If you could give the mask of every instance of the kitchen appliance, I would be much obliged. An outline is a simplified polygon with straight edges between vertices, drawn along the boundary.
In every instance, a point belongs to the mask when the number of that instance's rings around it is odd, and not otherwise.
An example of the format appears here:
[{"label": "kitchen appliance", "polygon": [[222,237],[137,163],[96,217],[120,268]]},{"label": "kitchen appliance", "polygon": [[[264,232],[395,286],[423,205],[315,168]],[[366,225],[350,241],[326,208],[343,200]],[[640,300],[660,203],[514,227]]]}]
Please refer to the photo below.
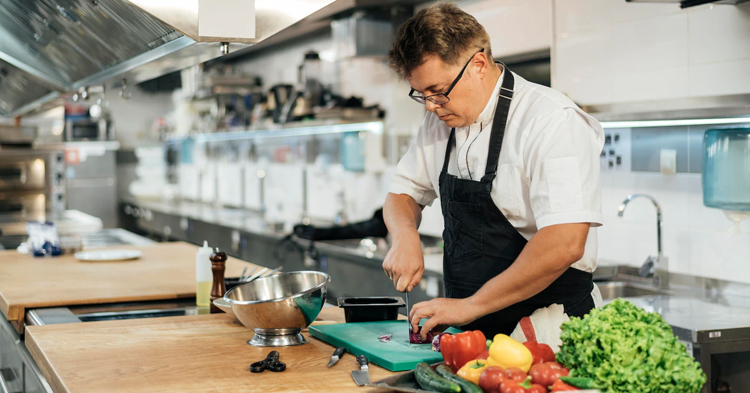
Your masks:
[{"label": "kitchen appliance", "polygon": [[3,222],[11,222],[35,220],[44,220],[47,213],[60,213],[64,211],[66,206],[66,193],[65,164],[62,149],[53,149],[5,148],[0,151],[0,228]]},{"label": "kitchen appliance", "polygon": [[[432,350],[430,344],[409,344],[408,324],[406,320],[382,321],[321,325],[309,326],[310,335],[337,347],[345,347],[349,353],[356,355],[366,355],[371,362],[392,371],[400,371],[413,370],[418,362],[436,363],[443,360],[442,355]],[[387,342],[381,342],[378,337],[389,333],[392,338]],[[452,333],[457,333],[461,330],[450,328],[445,332]]]},{"label": "kitchen appliance", "polygon": [[700,393],[744,392],[750,384],[750,370],[747,365],[750,364],[750,310],[713,303],[691,298],[668,296],[658,296],[649,298],[629,298],[628,300],[647,311],[659,313],[670,326],[678,339],[686,345],[686,349],[700,364],[707,377],[707,381]]},{"label": "kitchen appliance", "polygon": [[704,146],[702,174],[704,206],[722,209],[727,217],[735,223],[734,231],[739,234],[741,221],[750,217],[750,128],[726,128],[722,129],[708,129],[704,135]]},{"label": "kitchen appliance", "polygon": [[65,120],[64,141],[109,141],[115,139],[113,122],[109,119],[103,118],[95,119],[87,117],[83,118],[70,118]]},{"label": "kitchen appliance", "polygon": [[236,317],[246,327],[254,330],[255,336],[247,343],[254,346],[290,346],[308,343],[300,331],[309,326],[315,319],[324,305],[330,278],[326,273],[311,271],[301,271],[280,274],[255,280],[241,285],[227,292],[223,297],[229,302]]}]

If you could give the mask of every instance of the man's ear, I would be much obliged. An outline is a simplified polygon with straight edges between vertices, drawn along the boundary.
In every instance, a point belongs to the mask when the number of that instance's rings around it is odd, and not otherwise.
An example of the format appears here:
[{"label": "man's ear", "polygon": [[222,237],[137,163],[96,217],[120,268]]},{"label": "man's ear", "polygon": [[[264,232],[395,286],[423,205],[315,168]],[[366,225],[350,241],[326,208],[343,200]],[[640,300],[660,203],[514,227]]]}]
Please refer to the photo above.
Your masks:
[{"label": "man's ear", "polygon": [[476,68],[476,72],[480,79],[484,79],[488,75],[490,71],[490,67],[494,64],[494,61],[490,60],[487,56],[485,52],[480,52],[475,55],[472,61],[472,65]]}]

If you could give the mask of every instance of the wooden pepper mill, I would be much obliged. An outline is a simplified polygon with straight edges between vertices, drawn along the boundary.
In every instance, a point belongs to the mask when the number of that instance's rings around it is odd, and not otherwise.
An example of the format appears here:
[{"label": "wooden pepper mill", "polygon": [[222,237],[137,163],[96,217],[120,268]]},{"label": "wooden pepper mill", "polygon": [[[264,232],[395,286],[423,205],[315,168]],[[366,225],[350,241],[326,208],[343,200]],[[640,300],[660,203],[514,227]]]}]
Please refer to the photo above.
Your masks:
[{"label": "wooden pepper mill", "polygon": [[213,302],[215,299],[223,297],[226,292],[225,278],[225,274],[227,255],[226,253],[219,250],[219,248],[215,248],[215,252],[210,255],[211,266],[213,277],[213,281],[210,298],[211,298],[210,313],[221,313],[223,311],[216,307]]}]

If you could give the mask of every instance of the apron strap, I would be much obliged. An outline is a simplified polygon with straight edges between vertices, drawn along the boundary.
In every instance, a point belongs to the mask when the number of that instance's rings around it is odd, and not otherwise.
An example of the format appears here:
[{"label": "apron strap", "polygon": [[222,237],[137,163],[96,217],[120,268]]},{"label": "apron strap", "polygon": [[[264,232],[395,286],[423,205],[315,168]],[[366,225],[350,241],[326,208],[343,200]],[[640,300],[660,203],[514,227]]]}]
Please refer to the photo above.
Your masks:
[{"label": "apron strap", "polygon": [[509,113],[510,104],[513,97],[514,81],[514,77],[512,73],[502,62],[496,62],[503,66],[503,81],[499,93],[497,106],[495,111],[489,145],[488,158],[485,174],[480,181],[486,183],[491,183],[494,179],[496,175],[502,143]]},{"label": "apron strap", "polygon": [[447,173],[448,173],[448,169],[449,161],[453,145],[454,145],[455,137],[455,128],[452,128],[451,131],[447,145],[442,172]]}]

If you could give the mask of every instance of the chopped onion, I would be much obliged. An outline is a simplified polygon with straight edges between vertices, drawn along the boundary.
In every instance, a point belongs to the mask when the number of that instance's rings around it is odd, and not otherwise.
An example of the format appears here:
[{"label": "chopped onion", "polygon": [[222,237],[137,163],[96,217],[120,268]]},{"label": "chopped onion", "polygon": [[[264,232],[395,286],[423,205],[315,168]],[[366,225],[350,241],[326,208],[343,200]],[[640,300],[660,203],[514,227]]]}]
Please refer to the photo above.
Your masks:
[{"label": "chopped onion", "polygon": [[448,334],[446,333],[440,333],[436,335],[435,335],[432,341],[432,350],[436,352],[441,352],[440,345],[440,340],[443,335]]},{"label": "chopped onion", "polygon": [[411,331],[411,327],[410,329],[409,338],[409,342],[413,344],[431,344],[434,338],[432,332],[428,332],[427,334],[427,338],[426,340],[422,340],[420,333],[421,329],[421,325],[416,332]]},{"label": "chopped onion", "polygon": [[386,343],[390,341],[392,337],[392,335],[390,334],[385,334],[378,337],[378,338],[380,342],[386,342]]}]

